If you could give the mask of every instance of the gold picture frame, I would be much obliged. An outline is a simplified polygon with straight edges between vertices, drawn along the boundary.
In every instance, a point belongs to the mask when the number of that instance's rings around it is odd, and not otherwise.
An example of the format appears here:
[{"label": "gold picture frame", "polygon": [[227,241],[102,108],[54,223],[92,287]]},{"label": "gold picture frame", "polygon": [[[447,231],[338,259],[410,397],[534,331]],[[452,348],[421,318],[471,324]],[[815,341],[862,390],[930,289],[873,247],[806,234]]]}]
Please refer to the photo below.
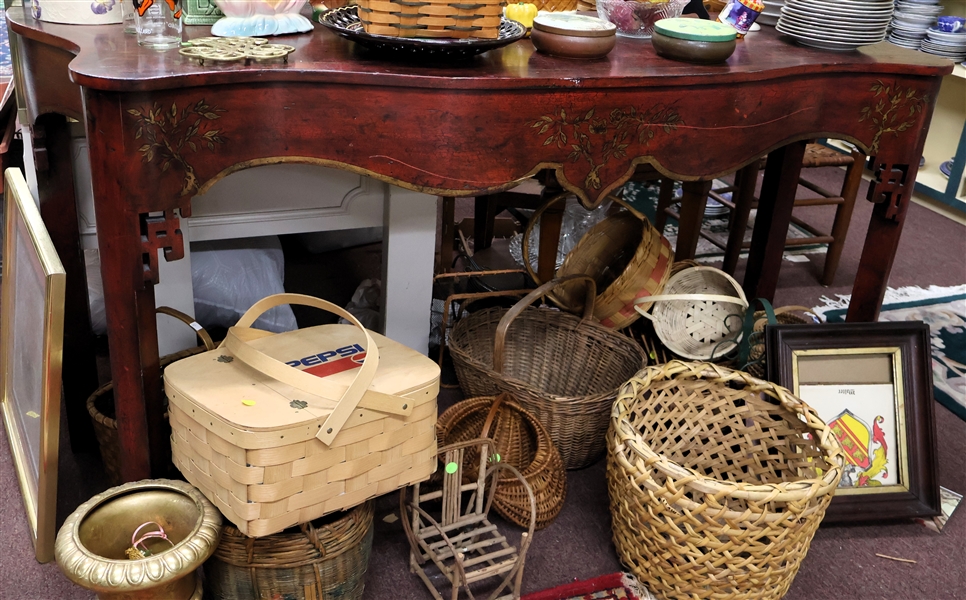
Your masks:
[{"label": "gold picture frame", "polygon": [[4,205],[2,292],[0,306],[0,407],[22,495],[37,560],[42,563],[52,560],[56,530],[56,508],[60,421],[62,354],[66,273],[27,186],[22,173],[17,169],[7,169],[4,175]]}]

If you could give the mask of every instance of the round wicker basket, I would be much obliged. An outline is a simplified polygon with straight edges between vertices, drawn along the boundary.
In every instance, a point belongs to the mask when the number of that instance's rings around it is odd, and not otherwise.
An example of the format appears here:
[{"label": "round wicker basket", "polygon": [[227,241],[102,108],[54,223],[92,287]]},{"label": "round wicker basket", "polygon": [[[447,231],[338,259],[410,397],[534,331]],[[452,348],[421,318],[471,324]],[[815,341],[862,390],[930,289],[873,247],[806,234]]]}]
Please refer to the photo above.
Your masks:
[{"label": "round wicker basket", "polygon": [[[640,317],[635,305],[645,310],[651,307],[648,297],[660,294],[668,279],[674,259],[670,243],[650,223],[646,217],[616,197],[610,195],[608,199],[625,209],[609,215],[589,229],[568,253],[557,273],[557,278],[573,275],[587,275],[594,279],[599,293],[595,301],[594,315],[604,326],[622,330]],[[575,311],[582,310],[583,287],[575,284],[561,287],[548,296],[560,307]],[[529,243],[531,231],[542,213],[552,205],[566,200],[569,194],[561,194],[549,200],[534,213],[522,238],[523,256],[529,256]],[[528,272],[537,284],[543,283],[528,261],[524,261]]]},{"label": "round wicker basket", "polygon": [[225,525],[220,543],[211,559],[205,565],[206,580],[214,600],[265,600],[273,598],[284,598],[294,600],[359,600],[363,595],[365,574],[368,566],[373,536],[373,508],[371,500],[347,512],[333,514],[270,536],[249,538],[230,525]]},{"label": "round wicker basket", "polygon": [[666,347],[679,356],[695,360],[710,360],[723,356],[735,348],[740,340],[740,333],[748,303],[740,284],[724,271],[711,267],[701,266],[683,269],[668,279],[662,294],[651,298],[654,304],[650,315],[638,306],[637,311],[652,320],[655,332]]},{"label": "round wicker basket", "polygon": [[[605,451],[604,439],[611,405],[621,384],[640,369],[647,362],[642,348],[633,340],[592,321],[593,299],[597,295],[589,277],[574,276],[548,282],[509,309],[494,307],[474,312],[457,322],[450,334],[449,346],[461,388],[468,397],[493,396],[506,391],[546,427],[567,469],[584,468],[599,459]],[[550,308],[527,307],[559,284],[580,277],[589,283],[583,318]]]},{"label": "round wicker basket", "polygon": [[782,387],[714,364],[675,361],[642,370],[622,388],[612,410],[609,432],[607,474],[614,539],[620,558],[651,592],[667,599],[777,600],[786,594],[841,478],[845,457],[834,435],[813,410]]},{"label": "round wicker basket", "polygon": [[[564,505],[566,494],[566,474],[561,458],[547,431],[535,417],[518,404],[507,393],[496,397],[483,397],[464,400],[447,409],[438,419],[437,434],[440,446],[486,437],[495,441],[491,452],[500,455],[500,461],[516,468],[531,487],[535,498],[537,510],[536,529],[543,529],[555,519]],[[530,501],[526,490],[515,476],[506,473],[500,480],[494,496],[493,507],[508,520],[522,527],[528,527],[531,514]],[[478,474],[471,469],[463,471],[465,479],[475,480]],[[466,465],[474,465],[479,459],[470,456],[467,449]]]},{"label": "round wicker basket", "polygon": [[[754,316],[754,324],[748,339],[750,350],[748,358],[748,363],[743,369],[758,378],[765,378],[767,374],[766,353],[766,343],[764,333],[765,326],[769,324],[769,319],[766,311],[755,311]],[[773,314],[773,324],[807,324],[809,320],[795,313],[806,313],[812,309],[802,306],[787,306],[774,309]]]}]

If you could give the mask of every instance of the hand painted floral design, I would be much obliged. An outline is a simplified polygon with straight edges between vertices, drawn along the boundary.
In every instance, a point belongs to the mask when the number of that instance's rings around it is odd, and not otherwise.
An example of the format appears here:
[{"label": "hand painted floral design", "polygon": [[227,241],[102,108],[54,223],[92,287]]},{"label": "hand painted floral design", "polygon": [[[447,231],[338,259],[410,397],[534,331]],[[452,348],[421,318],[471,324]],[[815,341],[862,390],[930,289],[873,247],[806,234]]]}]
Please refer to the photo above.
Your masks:
[{"label": "hand painted floral design", "polygon": [[931,97],[927,94],[918,97],[914,88],[904,89],[898,85],[887,86],[880,79],[869,88],[873,93],[872,103],[861,110],[860,122],[869,121],[869,125],[875,133],[870,146],[870,154],[874,155],[878,150],[881,137],[887,133],[897,137],[899,133],[908,129],[914,125],[919,117],[917,116],[928,104]]}]

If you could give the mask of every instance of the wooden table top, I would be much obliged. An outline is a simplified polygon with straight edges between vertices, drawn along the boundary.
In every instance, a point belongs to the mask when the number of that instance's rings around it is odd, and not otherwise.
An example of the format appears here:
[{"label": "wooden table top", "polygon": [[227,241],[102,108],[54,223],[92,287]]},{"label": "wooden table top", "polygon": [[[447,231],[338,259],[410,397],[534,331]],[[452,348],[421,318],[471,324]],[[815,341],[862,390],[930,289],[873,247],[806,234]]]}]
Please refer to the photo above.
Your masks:
[{"label": "wooden table top", "polygon": [[[81,86],[108,91],[142,91],[247,82],[312,82],[456,89],[573,88],[615,88],[648,86],[686,86],[762,80],[797,75],[830,72],[880,73],[931,76],[950,74],[953,62],[924,53],[905,49],[884,42],[845,53],[800,47],[767,26],[739,41],[734,55],[723,65],[697,65],[658,58],[649,40],[619,38],[613,52],[600,60],[576,60],[553,57],[536,52],[528,38],[460,63],[429,63],[388,59],[336,35],[317,23],[312,33],[273,37],[270,41],[296,46],[287,63],[214,64],[209,60],[204,66],[173,51],[160,52],[138,47],[135,35],[125,34],[121,25],[89,26],[63,25],[37,21],[26,15],[21,7],[6,11],[10,29],[21,35],[78,55],[70,64],[71,79]],[[209,26],[186,26],[186,39],[210,36]]]}]

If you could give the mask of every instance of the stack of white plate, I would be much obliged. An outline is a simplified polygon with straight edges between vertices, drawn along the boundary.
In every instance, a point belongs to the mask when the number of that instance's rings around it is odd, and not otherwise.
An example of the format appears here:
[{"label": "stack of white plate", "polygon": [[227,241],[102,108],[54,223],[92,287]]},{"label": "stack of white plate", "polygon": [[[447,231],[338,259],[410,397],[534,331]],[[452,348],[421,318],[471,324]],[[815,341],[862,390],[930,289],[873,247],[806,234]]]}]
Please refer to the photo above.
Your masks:
[{"label": "stack of white plate", "polygon": [[778,31],[792,38],[801,45],[832,50],[852,50],[859,47],[879,42],[885,38],[887,27],[892,17],[894,7],[891,1],[873,0],[869,1],[855,0],[786,0],[776,27]]},{"label": "stack of white plate", "polygon": [[755,22],[763,25],[774,26],[776,25],[780,16],[780,11],[785,4],[785,0],[770,0],[765,4],[765,8],[759,15]]},{"label": "stack of white plate", "polygon": [[888,39],[892,43],[903,47],[916,49],[920,48],[921,42],[926,36],[926,31],[936,23],[936,18],[943,10],[943,6],[938,5],[938,0],[896,0],[895,10],[890,25],[891,32]]},{"label": "stack of white plate", "polygon": [[928,53],[952,59],[958,62],[963,61],[966,57],[966,31],[953,33],[945,32],[935,29],[928,29],[926,38],[921,43],[921,50]]}]

